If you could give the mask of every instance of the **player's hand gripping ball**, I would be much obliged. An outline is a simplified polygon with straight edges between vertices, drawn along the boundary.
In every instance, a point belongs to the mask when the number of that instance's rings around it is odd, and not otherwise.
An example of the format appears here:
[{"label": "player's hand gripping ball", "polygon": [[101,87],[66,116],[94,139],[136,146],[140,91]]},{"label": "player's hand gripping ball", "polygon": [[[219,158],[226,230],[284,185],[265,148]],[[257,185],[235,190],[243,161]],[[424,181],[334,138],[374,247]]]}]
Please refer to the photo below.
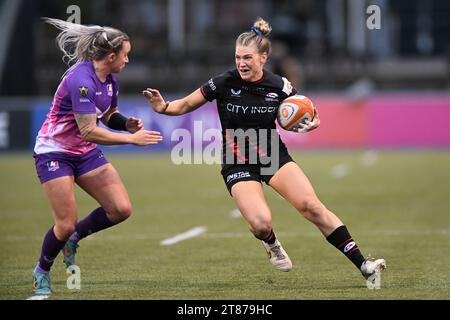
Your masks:
[{"label": "player's hand gripping ball", "polygon": [[287,98],[281,103],[278,110],[277,119],[280,126],[284,129],[290,131],[296,131],[302,128],[301,124],[306,124],[306,121],[313,121],[315,115],[315,111],[314,106],[312,102],[308,97],[301,95],[295,95]]}]

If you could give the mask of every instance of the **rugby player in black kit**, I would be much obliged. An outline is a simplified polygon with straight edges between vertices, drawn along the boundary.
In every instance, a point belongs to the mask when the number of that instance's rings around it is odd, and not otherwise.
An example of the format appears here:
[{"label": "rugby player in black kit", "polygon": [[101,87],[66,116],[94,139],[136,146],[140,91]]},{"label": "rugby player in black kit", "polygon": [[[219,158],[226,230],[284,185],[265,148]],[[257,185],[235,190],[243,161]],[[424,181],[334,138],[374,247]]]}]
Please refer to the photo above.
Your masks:
[{"label": "rugby player in black kit", "polygon": [[[167,103],[157,89],[148,88],[142,92],[155,112],[173,116],[180,115],[193,111],[209,101],[216,100],[222,128],[223,144],[222,174],[228,189],[242,215],[249,224],[250,231],[261,241],[269,256],[270,261],[275,268],[282,271],[291,271],[292,262],[273,231],[271,213],[263,193],[262,181],[269,185],[296,208],[305,218],[314,223],[330,243],[347,256],[367,279],[385,269],[386,264],[384,259],[370,260],[364,258],[343,222],[320,202],[309,180],[300,168],[292,159],[276,131],[275,121],[280,103],[289,96],[297,92],[287,79],[265,70],[264,66],[269,56],[271,44],[267,36],[271,31],[269,24],[259,17],[249,32],[245,32],[237,37],[235,55],[236,69],[224,73],[211,79],[198,89],[186,97]],[[299,127],[298,132],[307,132],[316,128],[321,124],[316,109],[314,120]]]}]

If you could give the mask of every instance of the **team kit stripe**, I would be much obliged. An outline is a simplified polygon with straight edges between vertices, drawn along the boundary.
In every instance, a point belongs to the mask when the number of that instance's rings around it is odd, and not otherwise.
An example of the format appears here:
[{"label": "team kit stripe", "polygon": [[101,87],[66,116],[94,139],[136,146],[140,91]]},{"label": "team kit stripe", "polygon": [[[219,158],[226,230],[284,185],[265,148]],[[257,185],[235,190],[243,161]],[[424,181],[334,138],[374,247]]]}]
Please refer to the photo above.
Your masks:
[{"label": "team kit stripe", "polygon": [[347,253],[346,252],[346,256],[350,256],[353,252],[358,251],[359,251],[359,249],[355,243],[355,246],[352,250]]},{"label": "team kit stripe", "polygon": [[349,238],[340,244],[337,248],[340,249],[349,242],[353,240],[351,236],[350,238]]}]

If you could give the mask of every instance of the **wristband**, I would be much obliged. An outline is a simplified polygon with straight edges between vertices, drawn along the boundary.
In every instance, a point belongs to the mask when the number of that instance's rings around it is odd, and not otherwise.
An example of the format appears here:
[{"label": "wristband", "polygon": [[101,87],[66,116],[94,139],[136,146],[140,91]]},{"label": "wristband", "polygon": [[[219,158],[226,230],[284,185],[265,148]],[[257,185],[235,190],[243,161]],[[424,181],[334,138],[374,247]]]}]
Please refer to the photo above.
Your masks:
[{"label": "wristband", "polygon": [[128,119],[118,112],[116,112],[111,115],[109,120],[108,123],[108,127],[115,130],[127,131],[126,124],[126,123]]}]

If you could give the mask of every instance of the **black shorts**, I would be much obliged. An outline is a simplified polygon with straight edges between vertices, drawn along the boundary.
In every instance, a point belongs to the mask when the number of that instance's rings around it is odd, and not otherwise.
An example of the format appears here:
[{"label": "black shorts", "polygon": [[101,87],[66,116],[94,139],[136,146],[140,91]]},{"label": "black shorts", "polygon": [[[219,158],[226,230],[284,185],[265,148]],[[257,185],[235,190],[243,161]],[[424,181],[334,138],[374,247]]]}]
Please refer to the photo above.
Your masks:
[{"label": "black shorts", "polygon": [[231,196],[231,190],[234,184],[243,181],[256,181],[260,182],[264,181],[267,185],[270,180],[280,168],[289,162],[295,162],[287,152],[283,152],[280,156],[279,163],[275,168],[275,170],[266,170],[271,173],[267,174],[264,173],[266,167],[258,164],[238,164],[224,167],[221,171],[224,181]]}]

